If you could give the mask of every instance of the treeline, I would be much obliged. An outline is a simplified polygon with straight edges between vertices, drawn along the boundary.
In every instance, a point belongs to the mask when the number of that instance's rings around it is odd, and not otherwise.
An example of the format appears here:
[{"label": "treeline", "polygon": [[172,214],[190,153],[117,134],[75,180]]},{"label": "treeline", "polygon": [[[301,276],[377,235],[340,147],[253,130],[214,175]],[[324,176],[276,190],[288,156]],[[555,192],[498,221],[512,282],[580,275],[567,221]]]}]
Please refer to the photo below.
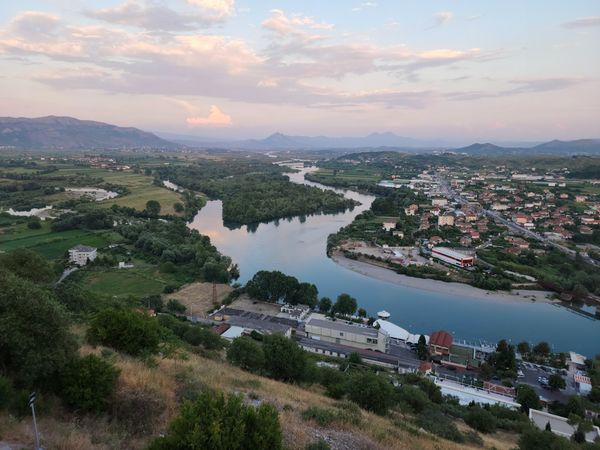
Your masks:
[{"label": "treeline", "polygon": [[206,281],[226,283],[232,278],[237,278],[237,272],[229,257],[224,256],[210,243],[210,238],[188,228],[184,220],[180,219],[169,221],[161,221],[153,220],[130,224],[121,225],[116,229],[129,243],[134,245],[149,260],[156,263],[169,263],[174,265],[179,273],[187,274],[191,279],[201,277]]},{"label": "treeline", "polygon": [[283,169],[274,165],[258,162],[241,163],[234,160],[225,162],[204,162],[191,165],[166,167],[157,169],[158,176],[164,180],[169,180],[188,189],[205,193],[211,198],[223,200],[223,221],[234,224],[249,224],[278,218],[320,213],[338,212],[352,207],[357,203],[334,192],[309,186],[292,183],[282,173]]}]

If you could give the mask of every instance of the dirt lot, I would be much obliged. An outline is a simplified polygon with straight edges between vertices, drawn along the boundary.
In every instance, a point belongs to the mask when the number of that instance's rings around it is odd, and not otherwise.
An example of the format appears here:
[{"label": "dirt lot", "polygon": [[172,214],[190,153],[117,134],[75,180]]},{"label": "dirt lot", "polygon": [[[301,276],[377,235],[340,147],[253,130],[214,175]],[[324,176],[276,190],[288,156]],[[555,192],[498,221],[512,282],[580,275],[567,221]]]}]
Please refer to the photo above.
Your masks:
[{"label": "dirt lot", "polygon": [[[188,308],[187,313],[193,313],[193,315],[203,317],[207,316],[207,312],[214,308],[212,295],[213,289],[213,284],[205,282],[199,282],[186,285],[176,292],[164,296],[165,302],[171,299],[176,299]],[[216,284],[216,298],[219,305],[223,300],[233,289],[228,284]]]},{"label": "dirt lot", "polygon": [[233,308],[259,313],[276,316],[280,311],[280,306],[272,303],[258,301],[251,299],[246,295],[242,295],[231,304],[230,307]]}]

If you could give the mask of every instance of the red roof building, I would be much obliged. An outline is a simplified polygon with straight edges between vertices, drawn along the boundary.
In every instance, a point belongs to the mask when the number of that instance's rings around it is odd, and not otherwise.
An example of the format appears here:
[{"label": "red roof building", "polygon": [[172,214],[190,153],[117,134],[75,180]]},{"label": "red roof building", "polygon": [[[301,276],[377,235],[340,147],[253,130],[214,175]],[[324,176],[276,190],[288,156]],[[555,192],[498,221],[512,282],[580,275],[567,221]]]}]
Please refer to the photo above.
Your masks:
[{"label": "red roof building", "polygon": [[444,331],[435,331],[431,336],[429,342],[429,350],[432,355],[449,355],[453,340],[452,336],[448,332]]}]

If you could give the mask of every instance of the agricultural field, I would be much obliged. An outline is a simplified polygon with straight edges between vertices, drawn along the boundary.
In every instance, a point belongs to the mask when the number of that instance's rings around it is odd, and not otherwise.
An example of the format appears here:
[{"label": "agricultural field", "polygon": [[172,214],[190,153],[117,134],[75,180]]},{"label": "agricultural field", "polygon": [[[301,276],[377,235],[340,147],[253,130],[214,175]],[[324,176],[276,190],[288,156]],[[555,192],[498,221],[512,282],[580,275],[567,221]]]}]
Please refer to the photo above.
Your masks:
[{"label": "agricultural field", "polygon": [[352,169],[335,169],[321,168],[316,172],[311,174],[311,178],[321,181],[325,184],[331,184],[335,185],[337,183],[351,184],[356,183],[375,183],[381,180],[381,175],[380,171],[360,168]]},{"label": "agricultural field", "polygon": [[166,274],[159,271],[156,266],[134,261],[134,268],[129,269],[103,268],[94,267],[85,269],[81,275],[81,284],[85,286],[87,290],[96,293],[116,297],[123,297],[134,296],[140,298],[151,295],[157,295],[162,293],[166,285],[178,285],[179,283],[175,274]]},{"label": "agricultural field", "polygon": [[82,230],[80,229],[61,232],[52,232],[48,223],[43,223],[41,229],[29,230],[25,222],[8,227],[0,228],[0,251],[8,252],[18,248],[26,248],[32,250],[49,259],[55,260],[62,258],[66,251],[70,248],[78,244],[82,244],[100,248],[105,247],[112,243],[117,242],[122,239],[120,235],[114,232],[105,230],[99,231]]},{"label": "agricultural field", "polygon": [[177,193],[166,188],[154,185],[152,177],[137,173],[90,168],[68,168],[59,170],[58,174],[63,175],[72,175],[79,174],[95,178],[101,178],[104,182],[125,187],[131,192],[113,199],[98,202],[101,207],[109,207],[115,204],[119,206],[130,207],[134,208],[138,210],[144,210],[147,200],[157,200],[161,205],[161,214],[175,214],[173,206],[176,202],[181,202],[181,196]]}]

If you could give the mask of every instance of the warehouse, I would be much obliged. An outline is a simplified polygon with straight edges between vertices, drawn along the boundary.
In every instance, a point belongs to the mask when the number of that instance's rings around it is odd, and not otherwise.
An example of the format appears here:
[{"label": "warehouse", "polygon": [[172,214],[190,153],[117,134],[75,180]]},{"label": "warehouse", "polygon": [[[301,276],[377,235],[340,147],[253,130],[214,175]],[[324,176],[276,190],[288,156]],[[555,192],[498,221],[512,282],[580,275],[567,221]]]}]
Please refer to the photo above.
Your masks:
[{"label": "warehouse", "polygon": [[444,247],[433,247],[431,250],[431,256],[441,261],[454,266],[463,267],[470,267],[474,265],[474,257],[465,255],[454,250]]}]

